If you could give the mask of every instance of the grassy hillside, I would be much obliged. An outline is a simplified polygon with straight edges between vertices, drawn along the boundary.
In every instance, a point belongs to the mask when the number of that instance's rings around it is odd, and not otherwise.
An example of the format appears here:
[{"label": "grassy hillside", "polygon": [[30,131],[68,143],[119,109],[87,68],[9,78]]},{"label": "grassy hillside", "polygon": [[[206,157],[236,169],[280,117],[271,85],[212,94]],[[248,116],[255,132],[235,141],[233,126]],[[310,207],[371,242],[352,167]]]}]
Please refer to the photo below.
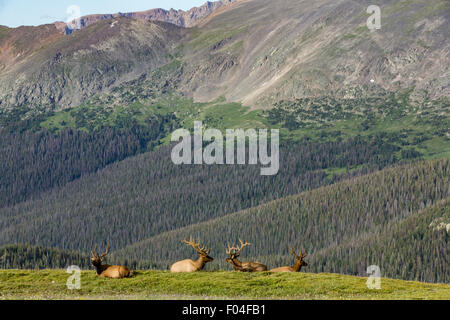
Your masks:
[{"label": "grassy hillside", "polygon": [[0,272],[0,299],[159,299],[315,299],[450,299],[450,285],[440,284],[430,284],[381,278],[381,290],[369,290],[366,285],[367,278],[340,275],[323,273],[319,274],[299,273],[295,274],[287,274],[220,272],[203,272],[192,274],[172,274],[164,271],[139,271],[134,278],[119,280],[110,280],[97,277],[94,271],[84,271],[81,276],[81,290],[67,290],[66,283],[69,276],[64,270],[45,270],[39,271],[9,270]]}]

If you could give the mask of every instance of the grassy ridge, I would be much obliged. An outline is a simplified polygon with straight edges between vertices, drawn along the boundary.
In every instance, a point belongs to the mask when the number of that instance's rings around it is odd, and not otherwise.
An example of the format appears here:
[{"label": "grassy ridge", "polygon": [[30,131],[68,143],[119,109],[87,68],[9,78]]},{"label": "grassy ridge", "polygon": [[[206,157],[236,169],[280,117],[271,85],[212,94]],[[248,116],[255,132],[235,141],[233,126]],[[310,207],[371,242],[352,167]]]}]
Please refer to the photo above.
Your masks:
[{"label": "grassy ridge", "polygon": [[382,278],[380,290],[369,290],[366,285],[367,278],[324,273],[318,274],[301,273],[289,274],[219,272],[201,272],[193,274],[172,274],[167,271],[138,271],[134,278],[119,280],[104,279],[96,276],[94,271],[83,271],[81,277],[81,290],[67,290],[66,281],[70,275],[63,270],[45,270],[39,271],[9,270],[0,272],[0,299],[227,299],[231,298],[250,299],[404,299],[450,299],[450,285],[442,284],[427,284],[415,282]]}]

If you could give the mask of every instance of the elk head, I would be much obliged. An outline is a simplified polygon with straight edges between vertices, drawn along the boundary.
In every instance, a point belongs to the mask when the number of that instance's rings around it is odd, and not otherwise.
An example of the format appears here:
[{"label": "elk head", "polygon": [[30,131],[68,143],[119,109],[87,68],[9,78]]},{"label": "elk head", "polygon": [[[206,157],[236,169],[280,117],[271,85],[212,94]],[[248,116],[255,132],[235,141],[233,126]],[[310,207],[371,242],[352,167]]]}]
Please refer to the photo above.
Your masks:
[{"label": "elk head", "polygon": [[296,258],[296,263],[294,266],[294,268],[298,268],[298,272],[304,266],[308,266],[308,264],[303,260],[307,255],[307,253],[303,251],[302,247],[300,250],[300,254],[298,256],[297,254],[294,249],[295,248],[291,248],[291,252]]},{"label": "elk head", "polygon": [[108,243],[106,249],[104,253],[99,255],[96,254],[97,245],[96,244],[93,251],[91,251],[91,262],[93,266],[97,268],[101,267],[105,257],[109,252],[109,245]]},{"label": "elk head", "polygon": [[238,262],[238,264],[240,263],[237,259],[240,255],[241,252],[243,248],[251,244],[246,242],[245,243],[240,239],[239,238],[240,244],[240,246],[239,247],[232,245],[234,246],[231,246],[228,244],[227,243],[228,247],[226,250],[226,254],[230,255],[228,256],[230,257],[226,259],[226,263],[227,262],[234,265],[236,270],[235,262]]}]

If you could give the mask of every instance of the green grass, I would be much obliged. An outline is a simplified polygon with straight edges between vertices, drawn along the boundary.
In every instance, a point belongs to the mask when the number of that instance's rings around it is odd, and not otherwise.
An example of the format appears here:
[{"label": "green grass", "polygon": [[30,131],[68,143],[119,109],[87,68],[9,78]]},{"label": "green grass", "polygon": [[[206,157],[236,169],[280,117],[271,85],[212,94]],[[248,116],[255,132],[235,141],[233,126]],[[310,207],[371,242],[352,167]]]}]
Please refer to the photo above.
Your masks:
[{"label": "green grass", "polygon": [[[191,131],[195,121],[203,121],[205,126],[219,129],[223,131],[229,128],[281,128],[281,136],[285,139],[293,141],[301,141],[305,136],[314,141],[326,141],[340,139],[347,139],[357,135],[370,136],[385,135],[390,142],[402,149],[415,149],[421,153],[425,159],[435,159],[450,156],[450,139],[445,136],[438,136],[435,132],[446,122],[442,119],[437,123],[428,123],[411,114],[400,116],[388,116],[384,118],[373,118],[368,129],[363,131],[362,127],[365,117],[353,117],[343,120],[336,120],[324,125],[315,123],[288,131],[281,123],[270,123],[263,110],[253,110],[238,103],[229,103],[222,98],[206,103],[198,103],[174,94],[167,94],[159,97],[156,101],[147,103],[137,101],[129,104],[112,107],[88,104],[71,109],[57,112],[41,122],[41,127],[57,130],[64,128],[76,128],[88,131],[104,126],[123,127],[132,120],[144,126],[147,120],[159,115],[175,114],[181,126]],[[166,136],[161,142],[165,144],[170,143],[170,136]],[[396,154],[397,158],[401,159],[400,150]],[[417,142],[421,137],[425,138]]]},{"label": "green grass", "polygon": [[[194,126],[194,121],[203,121],[205,126],[219,129],[224,131],[230,128],[266,128],[269,126],[261,110],[255,110],[251,111],[249,107],[245,107],[238,103],[227,103],[223,97],[207,103],[197,103],[190,99],[180,97],[175,94],[167,94],[160,97],[155,101],[149,103],[135,102],[125,106],[121,105],[112,108],[107,106],[89,104],[85,104],[72,109],[60,111],[53,114],[40,123],[41,127],[57,131],[66,128],[75,128],[88,131],[95,130],[103,126],[108,126],[119,127],[131,121],[135,121],[141,125],[145,125],[146,121],[157,115],[164,116],[174,113],[183,128],[192,130]],[[162,142],[167,143],[171,140],[169,135]]]},{"label": "green grass", "polygon": [[223,28],[206,32],[205,33],[193,32],[192,35],[193,40],[189,41],[187,45],[194,49],[202,49],[210,47],[219,42],[223,40],[231,39],[248,31],[248,27],[244,26],[239,28],[233,29],[228,28],[224,29]]},{"label": "green grass", "polygon": [[323,99],[310,100],[284,101],[277,104],[274,109],[267,111],[268,121],[273,126],[281,127],[282,136],[288,140],[299,141],[306,137],[314,141],[344,140],[358,135],[379,141],[382,139],[397,147],[399,151],[394,154],[398,159],[402,159],[402,151],[415,150],[425,159],[436,159],[450,156],[450,141],[447,126],[449,119],[448,112],[449,102],[444,99],[433,101],[426,101],[418,106],[412,106],[409,101],[410,89],[382,98],[338,101]]},{"label": "green grass", "polygon": [[429,284],[417,282],[388,279],[382,278],[381,290],[369,290],[366,285],[367,278],[324,273],[320,274],[301,273],[289,274],[254,273],[220,272],[203,272],[187,274],[172,274],[167,271],[142,271],[136,272],[133,278],[117,280],[100,278],[96,276],[94,271],[83,271],[81,277],[81,290],[67,290],[66,281],[70,275],[63,270],[46,270],[38,271],[16,270],[1,270],[0,275],[0,299],[340,299],[450,299],[450,285],[442,284]]}]

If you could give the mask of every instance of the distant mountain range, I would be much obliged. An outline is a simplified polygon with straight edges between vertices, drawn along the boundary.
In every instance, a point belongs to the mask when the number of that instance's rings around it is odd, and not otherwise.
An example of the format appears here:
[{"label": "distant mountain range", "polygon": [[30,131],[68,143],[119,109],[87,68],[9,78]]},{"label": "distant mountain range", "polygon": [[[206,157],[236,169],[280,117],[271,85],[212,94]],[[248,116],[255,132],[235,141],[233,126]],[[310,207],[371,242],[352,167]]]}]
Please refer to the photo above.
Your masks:
[{"label": "distant mountain range", "polygon": [[[187,11],[171,9],[167,10],[159,8],[145,11],[124,13],[106,14],[97,14],[84,16],[79,19],[79,26],[81,29],[99,21],[107,19],[111,19],[121,17],[125,17],[142,20],[156,21],[169,22],[181,27],[192,27],[201,20],[220,8],[236,1],[237,0],[221,0],[212,2],[209,1],[199,7],[194,7]],[[66,34],[71,34],[74,30],[71,25],[63,22],[56,22],[55,26],[60,30]]]},{"label": "distant mountain range", "polygon": [[[177,76],[178,90],[198,101],[211,101],[221,96],[229,100],[255,107],[268,107],[281,100],[330,95],[349,98],[378,95],[383,91],[411,90],[413,100],[436,99],[450,94],[449,51],[448,37],[449,3],[443,0],[403,2],[385,0],[382,4],[382,29],[371,32],[366,26],[366,3],[341,0],[337,1],[314,1],[260,0],[255,1],[220,2],[210,3],[186,12],[153,10],[142,13],[89,16],[82,18],[84,28],[75,34],[64,37],[54,25],[0,29],[0,108],[22,107],[57,110],[76,106],[98,93],[106,92],[128,81],[136,79],[175,58],[183,63],[183,73]],[[173,24],[157,24],[146,19],[169,21],[179,26],[191,26],[201,20],[201,24],[192,29],[174,28]]]}]

